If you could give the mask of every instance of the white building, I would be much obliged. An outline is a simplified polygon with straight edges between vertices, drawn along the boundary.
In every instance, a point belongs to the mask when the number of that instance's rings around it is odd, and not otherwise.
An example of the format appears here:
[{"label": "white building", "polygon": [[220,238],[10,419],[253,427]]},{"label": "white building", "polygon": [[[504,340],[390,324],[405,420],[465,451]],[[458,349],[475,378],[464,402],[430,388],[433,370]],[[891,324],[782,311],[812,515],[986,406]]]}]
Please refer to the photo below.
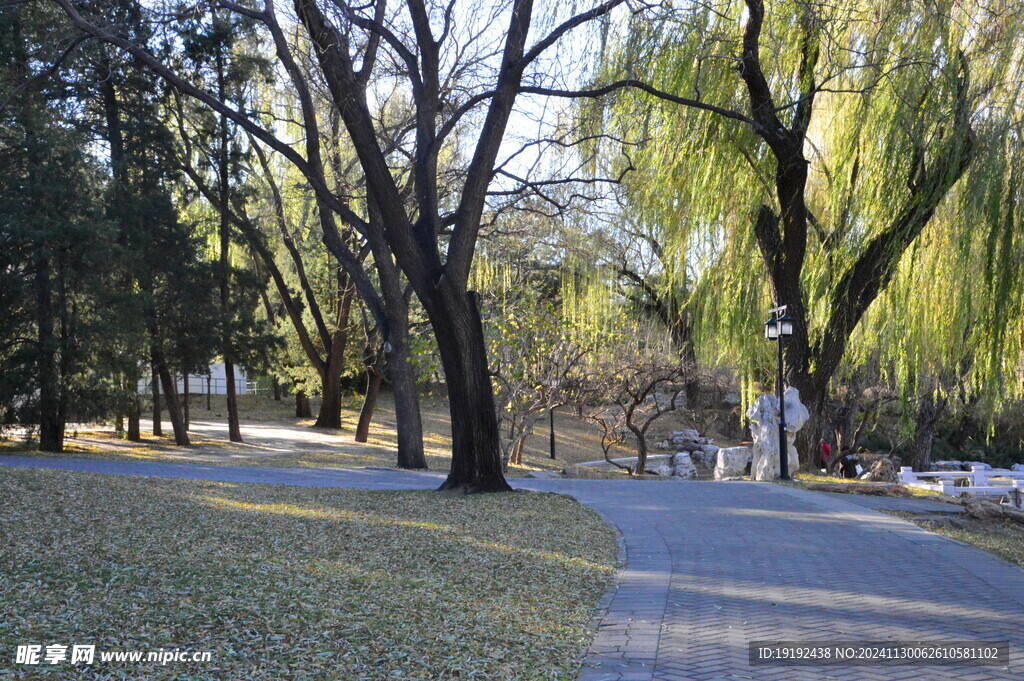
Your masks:
[{"label": "white building", "polygon": [[[188,390],[191,395],[204,394],[223,395],[227,393],[227,384],[223,362],[209,365],[209,376],[202,374],[190,374],[188,378]],[[236,394],[247,394],[248,378],[244,369],[236,365],[234,369]],[[139,388],[140,393],[151,393],[151,376],[140,381]],[[184,392],[184,379],[179,376],[177,380],[177,389],[179,394]]]}]

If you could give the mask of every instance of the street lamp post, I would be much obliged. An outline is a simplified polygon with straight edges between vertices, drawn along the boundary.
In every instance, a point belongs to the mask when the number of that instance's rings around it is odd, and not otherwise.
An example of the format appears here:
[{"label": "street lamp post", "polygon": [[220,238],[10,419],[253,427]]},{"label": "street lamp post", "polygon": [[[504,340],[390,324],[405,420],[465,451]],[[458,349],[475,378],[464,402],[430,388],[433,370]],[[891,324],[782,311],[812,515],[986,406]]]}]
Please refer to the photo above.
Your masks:
[{"label": "street lamp post", "polygon": [[785,416],[783,362],[783,338],[791,336],[793,332],[793,319],[786,314],[787,306],[782,305],[769,311],[771,316],[765,324],[765,337],[769,340],[776,341],[778,357],[777,392],[780,413],[779,432],[780,480],[790,480],[788,465],[788,448]]}]

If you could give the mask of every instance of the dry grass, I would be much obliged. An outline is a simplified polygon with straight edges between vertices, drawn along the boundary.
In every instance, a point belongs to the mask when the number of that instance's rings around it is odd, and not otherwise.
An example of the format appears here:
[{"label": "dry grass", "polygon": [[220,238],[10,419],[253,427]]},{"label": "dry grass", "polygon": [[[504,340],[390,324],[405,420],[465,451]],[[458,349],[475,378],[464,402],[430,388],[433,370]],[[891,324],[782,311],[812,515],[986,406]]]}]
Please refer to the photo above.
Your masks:
[{"label": "dry grass", "polygon": [[41,668],[13,664],[15,644],[95,644],[98,650],[212,650],[212,663],[110,664],[74,669],[65,663],[49,669],[48,678],[243,679],[489,679],[575,679],[580,651],[589,643],[588,619],[612,572],[616,549],[613,532],[593,513],[565,496],[531,493],[465,496],[439,493],[320,489],[121,477],[43,470],[0,469],[0,562],[4,574],[0,584],[0,676],[32,679]]},{"label": "dry grass", "polygon": [[959,527],[950,526],[939,527],[917,514],[892,511],[888,513],[913,522],[923,528],[953,539],[981,548],[1019,566],[1024,568],[1024,525],[1011,520],[982,520],[958,515],[954,520]]},{"label": "dry grass", "polygon": [[828,490],[833,492],[858,494],[865,485],[869,484],[874,486],[871,494],[881,496],[887,496],[883,492],[887,489],[895,488],[900,492],[890,496],[902,496],[923,497],[941,501],[949,499],[944,495],[934,491],[896,485],[884,485],[880,483],[866,483],[857,479],[843,478],[805,472],[799,472],[793,475],[792,485],[802,488],[806,488],[811,485],[833,485],[837,486]]},{"label": "dry grass", "polygon": [[[379,402],[367,444],[355,443],[352,438],[359,412],[359,400],[353,397],[342,409],[342,431],[330,431],[312,428],[313,420],[295,418],[293,402],[275,402],[267,396],[240,396],[240,417],[257,431],[241,445],[226,440],[226,409],[223,396],[211,396],[211,410],[205,410],[205,396],[191,398],[192,448],[177,447],[169,433],[158,438],[146,433],[141,443],[130,443],[109,430],[89,426],[69,433],[65,457],[124,460],[146,460],[213,465],[289,467],[311,467],[394,466],[396,462],[396,435],[393,399],[390,393],[383,393]],[[556,461],[549,458],[548,420],[539,421],[534,434],[526,440],[522,465],[510,467],[508,477],[520,477],[532,470],[561,470],[568,465],[602,458],[599,430],[575,417],[568,408],[555,413]],[[450,417],[447,403],[435,397],[424,397],[421,402],[427,463],[432,470],[447,471],[450,464]],[[653,442],[661,439],[669,432],[691,425],[670,414],[659,422],[649,438]],[[23,440],[0,441],[0,454],[37,455]],[[259,436],[258,430],[273,427],[287,431],[276,440]],[[629,443],[613,450],[612,456],[634,456],[636,451]],[[164,432],[170,433],[170,425],[165,419]],[[313,412],[319,405],[314,400]]]}]

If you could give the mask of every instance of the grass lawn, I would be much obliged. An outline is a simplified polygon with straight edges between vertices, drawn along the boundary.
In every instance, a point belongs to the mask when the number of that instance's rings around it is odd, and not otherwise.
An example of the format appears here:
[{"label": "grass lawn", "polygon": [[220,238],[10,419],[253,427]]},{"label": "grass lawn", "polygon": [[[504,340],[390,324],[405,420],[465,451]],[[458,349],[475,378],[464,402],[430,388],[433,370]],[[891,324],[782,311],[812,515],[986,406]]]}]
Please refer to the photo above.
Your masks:
[{"label": "grass lawn", "polygon": [[[106,476],[58,471],[0,468],[0,675],[4,678],[258,679],[430,680],[453,679],[575,679],[580,654],[589,641],[588,620],[612,573],[616,552],[615,535],[594,513],[565,496],[534,493],[483,495],[319,489]],[[76,671],[66,662],[47,669],[14,664],[15,644],[96,644],[97,663]],[[100,651],[162,650],[212,651],[212,662],[99,663]]]},{"label": "grass lawn", "polygon": [[911,521],[923,528],[974,546],[990,552],[1023,568],[1024,568],[1024,525],[1010,520],[983,520],[958,516],[955,521],[963,527],[937,527],[917,514],[891,511],[890,514]]}]

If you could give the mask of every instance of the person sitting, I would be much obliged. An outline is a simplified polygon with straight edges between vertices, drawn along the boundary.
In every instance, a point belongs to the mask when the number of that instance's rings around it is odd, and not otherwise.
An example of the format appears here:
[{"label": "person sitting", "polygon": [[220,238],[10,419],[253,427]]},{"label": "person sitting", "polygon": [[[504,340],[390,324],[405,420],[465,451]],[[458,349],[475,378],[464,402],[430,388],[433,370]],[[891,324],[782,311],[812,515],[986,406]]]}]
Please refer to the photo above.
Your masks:
[{"label": "person sitting", "polygon": [[859,457],[853,454],[846,454],[841,457],[840,464],[840,477],[851,479],[858,477],[858,473]]}]

